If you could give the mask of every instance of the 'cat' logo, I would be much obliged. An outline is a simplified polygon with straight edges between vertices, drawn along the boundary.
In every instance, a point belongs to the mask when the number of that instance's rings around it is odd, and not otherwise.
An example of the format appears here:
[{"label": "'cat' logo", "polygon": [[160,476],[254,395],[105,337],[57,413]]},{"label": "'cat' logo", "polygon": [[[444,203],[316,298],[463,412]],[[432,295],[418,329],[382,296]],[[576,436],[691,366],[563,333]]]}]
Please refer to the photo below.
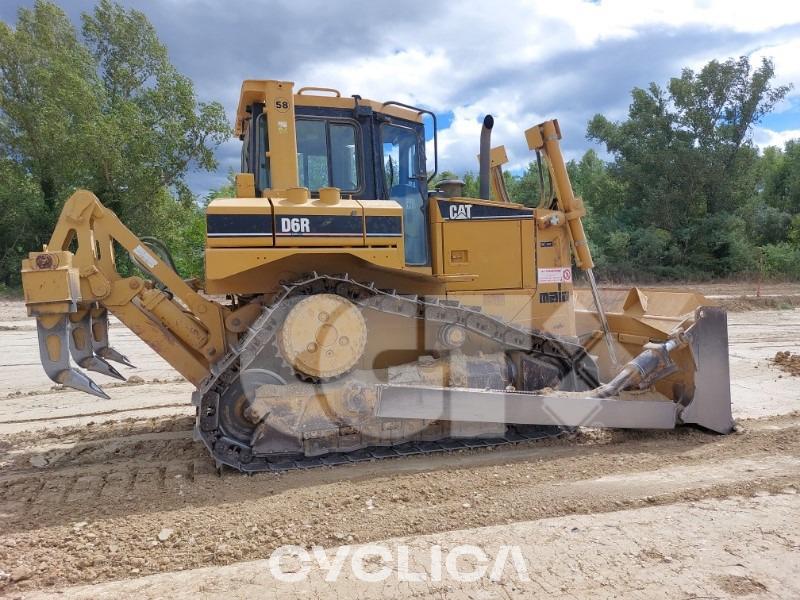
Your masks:
[{"label": "'cat' logo", "polygon": [[449,208],[449,218],[454,220],[459,219],[471,219],[471,205],[455,204],[451,204]]},{"label": "'cat' logo", "polygon": [[285,217],[280,219],[281,223],[281,233],[310,233],[310,222],[308,218],[301,218],[297,217],[287,218]]}]

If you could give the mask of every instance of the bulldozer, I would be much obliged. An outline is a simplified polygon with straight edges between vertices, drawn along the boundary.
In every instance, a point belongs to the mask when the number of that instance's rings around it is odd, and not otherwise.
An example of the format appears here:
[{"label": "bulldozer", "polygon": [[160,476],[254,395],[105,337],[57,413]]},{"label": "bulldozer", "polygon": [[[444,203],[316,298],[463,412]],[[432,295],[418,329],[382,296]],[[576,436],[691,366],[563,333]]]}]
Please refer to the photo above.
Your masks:
[{"label": "bulldozer", "polygon": [[[49,243],[21,263],[27,313],[36,318],[42,365],[53,382],[109,399],[84,370],[124,380],[112,361],[132,368],[129,359],[108,345],[110,312],[194,385],[195,438],[206,446],[217,464],[247,472],[274,471],[519,442],[580,427],[667,429],[690,424],[723,434],[732,431],[726,312],[699,294],[658,289],[599,289],[582,221],[586,210],[573,190],[560,145],[559,121],[549,120],[525,130],[526,143],[538,161],[542,194],[521,204],[510,201],[502,170],[508,159],[504,146],[491,147],[492,116],[484,118],[479,141],[479,197],[466,197],[461,180],[434,181],[438,170],[438,128],[434,112],[397,101],[378,102],[328,88],[296,87],[288,81],[244,80],[234,130],[242,143],[241,172],[235,175],[235,197],[214,199],[207,206],[204,280],[182,279],[162,243],[135,235],[88,190],[78,190],[66,201]],[[124,277],[117,270],[116,254],[128,252],[138,274]],[[572,275],[583,272],[586,284],[576,288]]]}]

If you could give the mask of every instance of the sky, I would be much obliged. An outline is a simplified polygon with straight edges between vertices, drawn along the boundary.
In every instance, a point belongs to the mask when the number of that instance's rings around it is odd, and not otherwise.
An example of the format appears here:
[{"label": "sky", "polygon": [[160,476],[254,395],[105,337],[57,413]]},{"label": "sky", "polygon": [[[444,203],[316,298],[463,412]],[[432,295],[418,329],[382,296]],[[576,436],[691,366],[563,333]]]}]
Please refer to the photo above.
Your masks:
[{"label": "sky", "polygon": [[[589,148],[604,149],[585,138],[587,122],[598,112],[613,120],[625,119],[632,88],[655,82],[664,84],[685,67],[698,69],[710,60],[746,55],[759,62],[764,55],[775,60],[776,82],[795,85],[789,95],[752,133],[757,146],[780,145],[800,134],[800,2],[785,0],[660,0],[609,0],[509,1],[363,0],[122,0],[121,4],[141,10],[150,18],[176,67],[194,81],[199,100],[223,102],[232,123],[243,79],[278,79],[338,89],[346,96],[354,94],[381,101],[396,100],[429,108],[439,115],[439,167],[458,173],[476,171],[480,124],[486,112],[494,115],[493,145],[505,144],[511,162],[505,167],[517,172],[532,160],[522,132],[547,118],[559,118],[566,158],[577,158]],[[224,183],[228,169],[238,170],[240,142],[233,138],[216,151],[220,166],[216,173],[192,173],[187,180],[195,193],[202,195]],[[93,0],[63,0],[58,3],[77,24],[81,13],[92,9]],[[13,26],[19,6],[32,6],[33,1],[0,0],[0,18]]]}]

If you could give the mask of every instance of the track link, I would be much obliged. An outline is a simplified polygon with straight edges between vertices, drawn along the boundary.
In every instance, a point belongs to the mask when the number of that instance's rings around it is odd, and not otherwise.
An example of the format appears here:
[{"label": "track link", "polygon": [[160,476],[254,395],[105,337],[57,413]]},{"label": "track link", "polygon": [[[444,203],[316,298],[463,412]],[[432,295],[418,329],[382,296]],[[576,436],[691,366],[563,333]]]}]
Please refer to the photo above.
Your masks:
[{"label": "track link", "polygon": [[445,438],[434,441],[406,441],[391,445],[372,446],[346,453],[333,453],[316,457],[300,455],[255,456],[248,444],[227,434],[220,427],[221,404],[226,391],[238,383],[239,374],[253,364],[259,356],[269,355],[273,360],[275,369],[284,375],[293,371],[274,351],[274,339],[295,299],[318,293],[336,294],[351,301],[359,307],[397,316],[447,324],[457,324],[469,332],[496,343],[504,350],[522,351],[530,355],[548,357],[558,368],[562,377],[572,389],[592,389],[599,384],[596,367],[583,346],[570,339],[520,327],[451,300],[398,294],[395,290],[382,290],[371,284],[360,283],[345,275],[325,275],[313,273],[305,278],[283,285],[281,290],[253,324],[238,347],[232,349],[223,360],[215,364],[208,379],[193,398],[198,408],[195,433],[208,448],[218,465],[226,465],[244,472],[283,471],[357,462],[394,457],[503,445],[561,434],[558,428],[507,427],[505,436],[491,439],[477,438]]},{"label": "track link", "polygon": [[258,472],[267,470],[271,472],[283,472],[295,470],[305,470],[329,466],[333,466],[404,457],[445,453],[457,451],[492,448],[525,442],[558,437],[568,432],[568,428],[541,426],[516,427],[512,425],[507,428],[506,434],[500,438],[448,438],[431,442],[407,442],[393,446],[372,446],[346,453],[332,453],[318,457],[295,456],[265,462],[266,468],[250,469],[250,463],[245,463],[236,468],[244,472]]}]

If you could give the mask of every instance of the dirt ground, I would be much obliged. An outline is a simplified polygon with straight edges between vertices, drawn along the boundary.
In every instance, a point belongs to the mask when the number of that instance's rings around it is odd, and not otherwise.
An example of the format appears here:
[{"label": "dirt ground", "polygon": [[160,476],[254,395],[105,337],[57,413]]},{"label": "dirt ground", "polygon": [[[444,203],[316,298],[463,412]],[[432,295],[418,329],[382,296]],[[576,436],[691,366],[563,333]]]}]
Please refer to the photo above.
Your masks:
[{"label": "dirt ground", "polygon": [[[319,470],[249,476],[228,472],[218,476],[203,447],[192,440],[191,387],[123,327],[112,323],[112,343],[138,366],[134,383],[109,389],[112,401],[97,400],[76,392],[55,390],[39,367],[34,328],[19,302],[0,302],[0,382],[0,596],[61,598],[318,597],[509,597],[798,597],[800,586],[792,576],[800,565],[800,384],[774,361],[777,352],[800,353],[800,311],[789,308],[729,314],[733,408],[738,424],[736,434],[719,436],[688,428],[669,432],[579,431],[567,437],[497,449],[408,458]],[[301,585],[278,584],[263,563],[279,545],[337,547],[399,540],[412,548],[412,562],[421,562],[431,546],[518,544],[531,572],[531,583],[513,579],[409,584],[392,579],[369,585],[345,575],[333,585],[315,570]],[[780,297],[800,295],[800,285],[761,289]],[[723,298],[747,296],[746,288],[713,288]]]},{"label": "dirt ground", "polygon": [[[785,531],[785,523],[797,517],[800,499],[793,487],[774,495],[762,490],[756,496],[701,500],[587,515],[578,514],[496,526],[461,529],[438,534],[393,538],[386,547],[399,549],[381,558],[380,567],[385,569],[383,583],[364,582],[343,568],[341,576],[331,583],[326,569],[309,567],[308,577],[298,583],[283,583],[272,578],[269,561],[250,561],[72,588],[65,594],[33,593],[30,598],[44,599],[107,600],[128,597],[143,599],[169,598],[173,600],[201,598],[319,598],[328,597],[384,600],[397,598],[516,599],[634,598],[639,599],[712,598],[796,598],[800,590],[795,574],[800,563],[797,547],[800,540],[795,531]],[[490,557],[496,557],[512,535],[527,568],[518,570],[506,562],[500,581],[484,577],[472,583],[444,576],[437,582],[435,560],[429,549],[439,547],[444,555],[469,545],[487,550],[483,569],[496,568]],[[461,566],[464,572],[481,569],[477,558]],[[328,551],[326,559],[332,564],[344,548]],[[409,556],[407,567],[400,556],[404,546]],[[368,547],[359,544],[348,556]]]}]

